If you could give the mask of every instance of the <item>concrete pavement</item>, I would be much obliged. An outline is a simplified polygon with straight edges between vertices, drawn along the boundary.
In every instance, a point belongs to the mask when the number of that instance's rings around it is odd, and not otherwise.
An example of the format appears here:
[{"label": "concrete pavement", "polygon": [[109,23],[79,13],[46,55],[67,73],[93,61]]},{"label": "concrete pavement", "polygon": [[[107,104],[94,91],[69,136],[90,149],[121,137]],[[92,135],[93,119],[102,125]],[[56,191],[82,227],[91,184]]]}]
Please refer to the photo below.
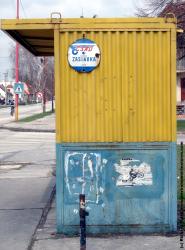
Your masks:
[{"label": "concrete pavement", "polygon": [[[42,103],[37,103],[39,104],[22,105],[19,105],[19,119],[23,118],[28,117],[35,114],[42,113]],[[0,108],[0,125],[4,125],[4,124],[13,122],[15,119],[15,117],[12,117],[10,114],[10,107],[3,107],[5,108]],[[46,111],[52,110],[51,109],[51,105],[52,105],[50,101],[46,103]]]},{"label": "concrete pavement", "polygon": [[[88,238],[87,241],[86,250],[141,250],[175,250],[180,249],[178,239],[173,237],[169,238],[160,236],[114,236],[116,237],[102,238]],[[51,239],[39,240],[35,243],[34,247],[34,250],[76,250],[80,249],[79,239],[77,238],[64,238],[60,239]]]},{"label": "concrete pavement", "polygon": [[[180,249],[180,240],[178,235],[171,236],[155,235],[113,235],[92,237],[87,235],[86,250],[150,250],[175,250]],[[34,236],[33,241],[32,250],[76,250],[80,249],[80,243],[79,236],[73,237],[67,237],[63,235],[56,235],[56,223],[55,216],[56,218],[55,209],[55,204],[54,202],[47,216],[45,224],[41,227],[37,228],[36,232]]]},{"label": "concrete pavement", "polygon": [[38,119],[34,121],[30,122],[13,122],[5,123],[5,124],[0,126],[1,129],[6,129],[14,131],[18,131],[33,132],[46,132],[55,133],[55,114],[50,114],[52,115],[45,116],[44,118]]},{"label": "concrete pavement", "polygon": [[55,186],[55,178],[53,174],[55,167],[55,137],[53,133],[14,132],[12,131],[0,129],[0,211],[0,250],[24,250],[31,249],[32,237],[40,221],[44,221],[46,214],[46,208],[48,208],[48,202],[53,195],[53,190]]},{"label": "concrete pavement", "polygon": [[3,250],[26,250],[30,244],[31,238],[39,222],[50,195],[53,186],[53,182],[52,178],[42,179],[33,178],[28,180],[24,179],[19,179],[9,180],[5,179],[0,181],[0,195],[1,199],[0,204],[0,249]]},{"label": "concrete pavement", "polygon": [[[4,109],[0,109],[0,128],[3,129],[8,129],[14,131],[36,132],[50,132],[54,133],[55,131],[55,114],[50,115],[40,119],[30,122],[15,122],[15,118],[10,116],[9,112],[9,108],[2,108]],[[35,114],[42,113],[42,107],[41,103],[37,104],[29,105],[19,107],[19,119],[27,117]],[[46,111],[50,111],[51,109],[51,102],[47,102],[46,107]]]}]

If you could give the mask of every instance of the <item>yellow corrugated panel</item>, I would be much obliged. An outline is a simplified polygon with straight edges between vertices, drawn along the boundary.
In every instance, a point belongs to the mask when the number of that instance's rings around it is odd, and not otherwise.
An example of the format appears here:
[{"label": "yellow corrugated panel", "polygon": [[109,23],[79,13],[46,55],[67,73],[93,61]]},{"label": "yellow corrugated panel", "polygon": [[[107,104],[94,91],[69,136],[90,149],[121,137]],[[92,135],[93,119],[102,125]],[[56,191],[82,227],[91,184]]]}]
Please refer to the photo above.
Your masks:
[{"label": "yellow corrugated panel", "polygon": [[[175,129],[174,125],[175,115],[173,108],[175,104],[174,92],[175,88],[175,72],[172,72],[171,60],[175,60],[174,55],[175,45],[172,49],[171,33],[170,29],[166,31],[136,31],[132,30],[118,31],[73,31],[69,32],[63,31],[60,32],[60,82],[61,86],[60,91],[61,103],[60,114],[57,127],[60,131],[57,136],[57,142],[132,142],[171,141],[175,140]],[[75,71],[69,66],[67,58],[68,47],[76,40],[82,38],[84,34],[86,38],[90,39],[97,43],[101,51],[101,61],[99,67],[90,73],[79,73]]]}]

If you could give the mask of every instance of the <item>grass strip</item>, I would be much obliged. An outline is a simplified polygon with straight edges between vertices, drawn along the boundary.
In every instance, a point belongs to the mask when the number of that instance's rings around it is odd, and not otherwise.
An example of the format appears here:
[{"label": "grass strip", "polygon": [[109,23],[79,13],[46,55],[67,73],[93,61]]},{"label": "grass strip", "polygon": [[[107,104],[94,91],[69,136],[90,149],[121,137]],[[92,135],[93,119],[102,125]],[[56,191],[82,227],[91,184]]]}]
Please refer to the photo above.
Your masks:
[{"label": "grass strip", "polygon": [[185,131],[185,120],[177,120],[177,131]]},{"label": "grass strip", "polygon": [[35,114],[31,116],[20,119],[18,122],[30,122],[43,118],[52,114],[54,113],[52,111],[48,111],[44,113],[43,112],[41,113]]},{"label": "grass strip", "polygon": [[[181,149],[181,146],[179,145],[177,145],[177,196],[179,200],[180,198],[180,169],[181,157],[180,159],[181,153],[180,154]],[[183,198],[185,201],[185,179],[184,177],[183,184]],[[184,151],[183,160],[185,163],[185,146],[184,144],[183,149]],[[185,166],[183,166],[183,174],[185,177]]]}]

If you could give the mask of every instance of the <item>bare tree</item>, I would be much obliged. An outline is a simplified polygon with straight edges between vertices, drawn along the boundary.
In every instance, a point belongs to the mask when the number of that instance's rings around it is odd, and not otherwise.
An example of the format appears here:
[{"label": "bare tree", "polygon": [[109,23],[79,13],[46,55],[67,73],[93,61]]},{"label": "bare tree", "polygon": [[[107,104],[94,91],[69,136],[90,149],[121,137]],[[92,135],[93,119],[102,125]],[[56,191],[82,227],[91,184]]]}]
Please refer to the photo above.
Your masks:
[{"label": "bare tree", "polygon": [[143,5],[146,7],[137,7],[136,10],[136,15],[140,17],[152,17],[159,16],[160,14],[164,9],[167,5],[172,4],[178,1],[176,0],[144,0],[143,3]]},{"label": "bare tree", "polygon": [[[156,16],[161,17],[165,17],[168,13],[172,13],[176,16],[177,20],[177,24],[178,28],[185,30],[185,1],[181,0],[144,0],[145,6],[144,8],[137,8],[137,12],[136,15],[140,17],[152,17]],[[179,61],[185,58],[185,34],[184,32],[182,33],[178,33],[177,36],[177,57],[178,61]]]},{"label": "bare tree", "polygon": [[[38,92],[45,92],[47,100],[48,99],[52,99],[52,97],[54,93],[53,89],[54,83],[54,58],[52,57],[47,57],[45,65],[43,62],[46,60],[41,57],[36,57],[22,47],[20,45],[19,54],[19,80],[23,82],[26,82],[30,88],[34,96]],[[15,78],[15,48],[13,45],[10,52],[10,57],[12,65],[12,77]]]}]

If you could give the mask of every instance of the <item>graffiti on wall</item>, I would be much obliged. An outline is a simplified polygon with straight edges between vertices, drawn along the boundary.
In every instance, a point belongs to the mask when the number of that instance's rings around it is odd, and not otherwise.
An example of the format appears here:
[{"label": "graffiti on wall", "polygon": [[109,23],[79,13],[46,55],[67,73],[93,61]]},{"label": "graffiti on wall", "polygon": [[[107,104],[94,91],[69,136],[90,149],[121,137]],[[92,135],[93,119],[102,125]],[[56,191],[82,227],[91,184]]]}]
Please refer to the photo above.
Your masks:
[{"label": "graffiti on wall", "polygon": [[114,164],[115,170],[119,175],[117,179],[116,184],[118,186],[135,186],[148,185],[152,185],[152,175],[151,166],[148,164],[139,160],[130,158],[124,158],[126,159],[121,159],[119,162],[119,164],[117,163]]},{"label": "graffiti on wall", "polygon": [[101,158],[101,153],[94,153],[72,152],[66,152],[65,157],[65,181],[69,196],[75,198],[78,203],[78,199],[79,194],[86,194],[86,202],[94,203],[99,204],[101,199],[101,195],[104,191],[101,181],[101,174],[108,160]]},{"label": "graffiti on wall", "polygon": [[[124,158],[120,159],[118,164],[117,157],[109,157],[107,158],[102,156],[102,154],[98,152],[81,152],[67,151],[65,154],[65,160],[64,164],[65,170],[65,181],[67,192],[67,202],[78,203],[79,201],[79,194],[86,194],[86,203],[100,204],[104,205],[104,196],[106,185],[111,186],[114,188],[123,187],[140,186],[144,185],[149,186],[153,184],[152,175],[152,171],[151,166],[147,163],[143,161],[131,158]],[[113,178],[109,178],[109,177],[111,172]]]}]

